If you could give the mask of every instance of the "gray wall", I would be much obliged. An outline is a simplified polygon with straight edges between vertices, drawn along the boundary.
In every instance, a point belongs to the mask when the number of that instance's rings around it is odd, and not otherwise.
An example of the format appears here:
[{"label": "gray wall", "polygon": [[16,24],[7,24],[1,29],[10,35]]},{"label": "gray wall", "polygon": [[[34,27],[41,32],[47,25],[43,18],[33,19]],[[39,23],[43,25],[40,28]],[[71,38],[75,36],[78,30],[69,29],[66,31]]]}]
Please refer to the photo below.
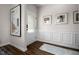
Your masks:
[{"label": "gray wall", "polygon": [[10,5],[6,4],[8,5],[4,4],[0,4],[0,46],[2,46],[8,44],[9,44],[9,40],[10,32],[10,11],[9,13],[10,9]]}]

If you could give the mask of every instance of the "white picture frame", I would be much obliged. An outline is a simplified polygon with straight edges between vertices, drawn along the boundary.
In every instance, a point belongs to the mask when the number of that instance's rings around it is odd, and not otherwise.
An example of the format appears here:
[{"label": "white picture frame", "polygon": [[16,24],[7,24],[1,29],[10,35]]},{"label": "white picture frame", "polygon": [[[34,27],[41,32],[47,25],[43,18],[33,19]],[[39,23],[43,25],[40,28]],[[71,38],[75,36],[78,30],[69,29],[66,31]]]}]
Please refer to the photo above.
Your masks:
[{"label": "white picture frame", "polygon": [[79,11],[74,11],[73,14],[73,24],[79,24]]},{"label": "white picture frame", "polygon": [[60,13],[56,14],[56,18],[55,21],[56,19],[56,24],[67,24],[68,22],[68,14],[66,13]]},{"label": "white picture frame", "polygon": [[46,16],[43,16],[43,23],[46,24],[52,24],[52,16],[50,15]]}]

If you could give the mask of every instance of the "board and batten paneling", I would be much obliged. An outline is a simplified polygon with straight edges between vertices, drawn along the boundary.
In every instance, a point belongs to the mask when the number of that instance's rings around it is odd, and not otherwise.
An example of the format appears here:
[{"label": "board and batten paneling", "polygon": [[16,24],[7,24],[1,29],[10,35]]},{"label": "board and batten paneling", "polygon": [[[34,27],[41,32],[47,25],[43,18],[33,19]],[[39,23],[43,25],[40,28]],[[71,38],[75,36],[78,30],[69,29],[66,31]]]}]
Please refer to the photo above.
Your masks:
[{"label": "board and batten paneling", "polygon": [[79,48],[79,32],[76,32],[75,35],[75,43]]},{"label": "board and batten paneling", "polygon": [[57,33],[59,32],[53,32],[53,41],[60,42],[61,42],[62,38],[61,35],[62,37],[62,33],[61,32]]},{"label": "board and batten paneling", "polygon": [[79,32],[41,32],[38,37],[39,37],[39,39],[45,42],[50,42],[48,43],[52,42],[56,42],[52,44],[56,44],[65,46],[79,49],[78,46],[79,48]]},{"label": "board and batten paneling", "polygon": [[69,44],[73,45],[75,42],[74,37],[74,33],[72,32],[64,32],[66,33],[62,33],[62,37],[63,41],[62,39],[63,43],[68,44]]}]

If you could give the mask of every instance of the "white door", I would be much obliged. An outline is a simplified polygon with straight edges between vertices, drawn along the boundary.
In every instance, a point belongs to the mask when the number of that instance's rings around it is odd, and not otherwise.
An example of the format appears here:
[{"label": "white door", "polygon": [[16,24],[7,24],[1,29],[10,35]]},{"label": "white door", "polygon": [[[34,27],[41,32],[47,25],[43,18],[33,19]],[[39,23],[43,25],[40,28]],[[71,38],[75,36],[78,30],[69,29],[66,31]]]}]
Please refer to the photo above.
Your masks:
[{"label": "white door", "polygon": [[28,18],[26,28],[27,26],[26,31],[27,29],[26,38],[27,45],[28,45],[34,42],[35,40],[36,42],[36,17],[34,17],[34,16],[29,14],[27,18]]}]

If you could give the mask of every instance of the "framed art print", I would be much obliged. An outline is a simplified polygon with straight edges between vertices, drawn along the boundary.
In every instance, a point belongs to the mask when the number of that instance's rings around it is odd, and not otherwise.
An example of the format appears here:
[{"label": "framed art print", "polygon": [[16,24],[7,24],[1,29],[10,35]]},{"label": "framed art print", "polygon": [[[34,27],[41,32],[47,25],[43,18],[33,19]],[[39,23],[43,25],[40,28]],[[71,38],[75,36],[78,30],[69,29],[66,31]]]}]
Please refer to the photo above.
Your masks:
[{"label": "framed art print", "polygon": [[57,14],[56,17],[56,24],[67,24],[67,13],[59,13],[61,14]]},{"label": "framed art print", "polygon": [[11,23],[10,21],[10,31],[11,35],[17,36],[21,37],[21,5],[20,4],[10,10],[10,17],[11,15],[10,19]]},{"label": "framed art print", "polygon": [[74,17],[73,22],[75,24],[79,24],[79,11],[74,11],[73,14],[73,19]]},{"label": "framed art print", "polygon": [[43,23],[46,24],[51,24],[52,22],[52,17],[50,16],[44,16],[43,19]]}]

